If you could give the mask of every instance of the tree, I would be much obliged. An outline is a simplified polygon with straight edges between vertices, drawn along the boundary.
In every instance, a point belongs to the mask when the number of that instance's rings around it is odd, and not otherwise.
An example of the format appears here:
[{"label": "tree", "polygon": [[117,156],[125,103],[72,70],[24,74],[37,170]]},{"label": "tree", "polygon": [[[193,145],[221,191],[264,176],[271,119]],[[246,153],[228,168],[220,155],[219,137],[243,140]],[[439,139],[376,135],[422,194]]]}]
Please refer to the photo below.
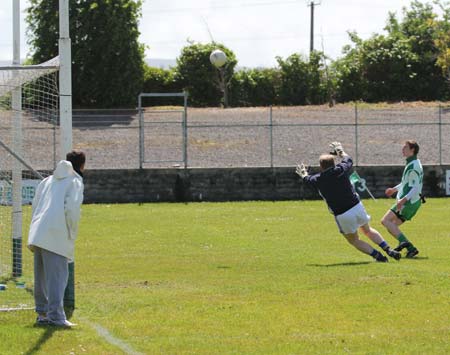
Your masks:
[{"label": "tree", "polygon": [[343,48],[343,57],[333,62],[331,66],[331,70],[335,79],[334,84],[337,92],[336,97],[337,101],[342,102],[360,100],[365,97],[366,87],[366,82],[363,77],[362,64],[360,58],[360,52],[359,48],[363,41],[353,32],[349,32],[350,39],[353,42],[355,46],[347,45]]},{"label": "tree", "polygon": [[180,57],[177,58],[177,64],[175,77],[177,82],[189,93],[189,102],[195,106],[217,106],[224,102],[222,100],[223,94],[221,89],[220,72],[210,62],[209,58],[212,51],[216,49],[222,50],[227,55],[227,62],[223,68],[223,77],[227,86],[234,72],[237,61],[233,52],[221,44],[215,43],[204,44],[196,43],[191,43],[182,49]]},{"label": "tree", "polygon": [[[70,1],[70,30],[72,42],[72,59],[73,103],[74,107],[87,107],[106,108],[131,106],[136,105],[136,98],[142,87],[144,72],[144,46],[138,43],[138,21],[141,9],[141,1],[123,0],[110,0],[92,1]],[[29,30],[32,62],[37,63],[50,59],[58,54],[58,35],[59,31],[58,8],[58,0],[45,1],[35,0],[30,0],[30,6],[27,10],[27,19]]]},{"label": "tree", "polygon": [[356,100],[360,99],[368,101],[429,100],[443,99],[448,93],[445,78],[442,74],[443,67],[439,68],[440,58],[445,62],[444,55],[445,51],[437,45],[439,41],[439,27],[445,28],[446,20],[439,22],[431,4],[424,4],[418,1],[412,1],[410,8],[403,8],[403,18],[400,22],[394,14],[390,12],[385,30],[387,35],[376,34],[364,41],[358,37],[356,33],[350,33],[350,38],[354,45],[344,47],[344,57],[336,61],[333,66],[337,77],[338,97],[340,101]]},{"label": "tree", "polygon": [[[422,3],[416,0],[411,3],[410,8],[403,8],[403,20],[398,27],[401,35],[409,41],[412,51],[417,57],[417,61],[413,63],[411,69],[415,74],[413,87],[415,99],[430,100],[438,99],[443,96],[446,89],[446,82],[437,63],[437,59],[439,55],[439,49],[436,45],[435,40],[438,32],[439,22],[431,4],[427,3]],[[390,35],[396,34],[394,30],[390,30]]]},{"label": "tree", "polygon": [[313,51],[308,59],[304,58],[301,54],[293,54],[285,60],[280,57],[276,57],[281,71],[280,100],[282,104],[290,105],[320,104],[326,101],[327,89],[326,80],[324,80],[323,55],[319,52]]},{"label": "tree", "polygon": [[[144,81],[143,88],[143,92],[148,93],[178,93],[182,91],[182,87],[175,79],[175,70],[171,68],[167,69],[158,68],[145,65]],[[166,98],[160,97],[158,98],[152,98],[151,100],[147,100],[149,105],[180,105],[182,102],[180,98]]]},{"label": "tree", "polygon": [[232,106],[265,106],[278,104],[278,92],[280,84],[280,70],[273,68],[262,68],[260,69],[245,69],[238,71],[234,74],[230,83],[230,101]]},{"label": "tree", "polygon": [[355,48],[345,47],[345,56],[334,64],[338,79],[339,101],[362,100],[370,102],[383,101],[410,100],[414,95],[414,82],[415,74],[411,67],[417,62],[417,57],[412,51],[408,39],[398,38],[394,36],[385,36],[376,34],[364,41],[359,38],[356,33],[350,33]]},{"label": "tree", "polygon": [[[440,69],[443,76],[446,80],[447,84],[447,89],[449,89],[450,75],[450,4],[447,0],[446,2],[436,1],[435,3],[439,6],[443,14],[443,19],[438,23],[436,35],[434,41],[435,46],[438,50],[438,55],[436,60],[436,64]],[[448,98],[448,91],[447,96]]]}]

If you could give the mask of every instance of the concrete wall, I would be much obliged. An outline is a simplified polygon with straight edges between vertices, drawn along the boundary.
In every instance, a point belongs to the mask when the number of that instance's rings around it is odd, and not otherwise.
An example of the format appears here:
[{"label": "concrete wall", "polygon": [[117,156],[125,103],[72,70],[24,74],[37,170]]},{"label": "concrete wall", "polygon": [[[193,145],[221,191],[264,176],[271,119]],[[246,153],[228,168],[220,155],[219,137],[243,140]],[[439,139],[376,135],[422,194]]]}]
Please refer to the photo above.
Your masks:
[{"label": "concrete wall", "polygon": [[[94,203],[165,202],[210,201],[269,200],[283,200],[316,199],[320,198],[316,191],[302,184],[301,180],[294,172],[294,168],[224,168],[220,169],[170,169],[116,170],[86,170],[85,175],[85,203]],[[378,166],[374,167],[357,167],[360,176],[365,179],[368,187],[375,197],[383,197],[386,187],[394,186],[400,182],[403,166]],[[450,170],[450,166],[424,166],[424,192],[426,196],[445,196],[445,176],[446,170]],[[360,192],[361,197],[367,197],[367,192]]]}]

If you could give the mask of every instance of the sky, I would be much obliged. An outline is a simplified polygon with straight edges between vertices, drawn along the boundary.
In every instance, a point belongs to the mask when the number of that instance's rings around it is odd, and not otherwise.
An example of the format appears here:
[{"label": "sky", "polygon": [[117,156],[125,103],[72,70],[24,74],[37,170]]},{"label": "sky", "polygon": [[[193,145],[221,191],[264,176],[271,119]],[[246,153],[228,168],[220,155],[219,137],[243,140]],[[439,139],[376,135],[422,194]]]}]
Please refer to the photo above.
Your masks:
[{"label": "sky", "polygon": [[[141,33],[140,41],[146,45],[146,59],[174,59],[179,56],[182,48],[188,44],[188,40],[207,44],[212,40],[223,44],[235,53],[240,67],[272,67],[276,65],[276,55],[285,58],[294,53],[308,54],[310,45],[310,4],[312,0],[148,0],[143,0],[142,16],[139,27]],[[343,46],[350,43],[347,32],[355,31],[364,39],[375,33],[382,33],[389,13],[394,12],[401,18],[403,7],[408,7],[412,0],[316,0],[314,8],[314,48],[323,51],[334,60],[341,55]],[[0,0],[0,61],[12,61],[12,0]],[[22,18],[21,57],[26,57],[28,50],[25,33],[24,10],[28,5],[28,0],[21,0]]]}]

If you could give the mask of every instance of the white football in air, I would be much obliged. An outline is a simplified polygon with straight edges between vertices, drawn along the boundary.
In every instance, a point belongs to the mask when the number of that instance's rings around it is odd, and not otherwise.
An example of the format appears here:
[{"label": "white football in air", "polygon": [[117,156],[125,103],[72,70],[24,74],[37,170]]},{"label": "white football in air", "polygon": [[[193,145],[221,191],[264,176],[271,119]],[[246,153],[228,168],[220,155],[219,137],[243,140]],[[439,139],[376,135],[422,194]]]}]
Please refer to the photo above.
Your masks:
[{"label": "white football in air", "polygon": [[218,68],[222,67],[227,62],[227,58],[225,53],[222,51],[218,49],[215,50],[210,53],[210,60],[213,65]]}]

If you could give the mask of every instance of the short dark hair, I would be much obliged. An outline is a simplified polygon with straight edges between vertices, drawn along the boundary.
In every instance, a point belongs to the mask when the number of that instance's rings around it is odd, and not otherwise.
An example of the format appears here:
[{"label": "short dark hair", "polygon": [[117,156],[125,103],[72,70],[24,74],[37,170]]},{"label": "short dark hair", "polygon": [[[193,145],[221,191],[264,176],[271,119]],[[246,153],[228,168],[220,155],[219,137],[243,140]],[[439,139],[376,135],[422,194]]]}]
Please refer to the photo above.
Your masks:
[{"label": "short dark hair", "polygon": [[327,169],[335,166],[335,163],[333,155],[327,154],[322,154],[319,158],[319,163],[322,170],[327,170]]},{"label": "short dark hair", "polygon": [[66,158],[66,160],[71,162],[73,167],[75,171],[79,171],[81,167],[85,164],[86,158],[85,153],[81,151],[75,150],[70,151],[72,152],[67,153]]},{"label": "short dark hair", "polygon": [[409,148],[413,150],[414,151],[414,155],[417,155],[419,152],[419,146],[417,142],[413,140],[407,140],[406,139],[405,144],[408,144]]}]

